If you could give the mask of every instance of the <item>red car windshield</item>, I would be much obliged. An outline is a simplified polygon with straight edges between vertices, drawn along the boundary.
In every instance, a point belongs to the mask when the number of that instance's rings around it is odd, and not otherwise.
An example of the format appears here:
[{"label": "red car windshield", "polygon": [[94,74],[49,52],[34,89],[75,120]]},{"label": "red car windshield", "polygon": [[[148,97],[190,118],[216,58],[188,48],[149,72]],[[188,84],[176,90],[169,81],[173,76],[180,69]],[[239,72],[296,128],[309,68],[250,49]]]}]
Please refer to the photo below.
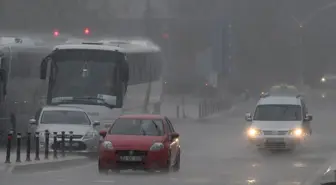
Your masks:
[{"label": "red car windshield", "polygon": [[122,119],[117,119],[109,131],[109,134],[116,135],[135,135],[156,136],[164,136],[163,121],[158,119],[154,120],[148,119],[130,119],[124,118]]}]

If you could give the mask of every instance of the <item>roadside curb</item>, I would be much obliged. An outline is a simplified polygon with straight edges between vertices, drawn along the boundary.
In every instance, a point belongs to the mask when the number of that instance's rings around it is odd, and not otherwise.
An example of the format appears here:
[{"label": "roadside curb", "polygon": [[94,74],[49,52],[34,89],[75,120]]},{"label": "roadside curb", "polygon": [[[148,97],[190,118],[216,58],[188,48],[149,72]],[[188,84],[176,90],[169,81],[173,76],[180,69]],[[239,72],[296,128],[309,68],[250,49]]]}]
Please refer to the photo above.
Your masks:
[{"label": "roadside curb", "polygon": [[47,171],[58,170],[75,166],[85,165],[86,163],[91,162],[89,158],[88,157],[80,156],[76,157],[62,158],[58,159],[54,159],[50,161],[41,161],[35,162],[37,161],[31,162],[26,162],[22,164],[18,163],[9,164],[5,164],[5,173],[10,173],[14,174],[19,173],[32,173],[36,172]]}]

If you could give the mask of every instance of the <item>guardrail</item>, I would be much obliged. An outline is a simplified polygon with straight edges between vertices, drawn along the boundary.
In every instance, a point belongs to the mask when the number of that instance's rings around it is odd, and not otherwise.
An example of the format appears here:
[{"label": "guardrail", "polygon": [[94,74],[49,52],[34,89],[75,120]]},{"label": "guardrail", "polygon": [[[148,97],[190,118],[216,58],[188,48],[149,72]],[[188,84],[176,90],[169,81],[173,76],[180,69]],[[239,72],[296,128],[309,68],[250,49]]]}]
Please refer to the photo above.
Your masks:
[{"label": "guardrail", "polygon": [[231,100],[225,99],[221,99],[219,98],[198,100],[194,102],[190,103],[191,102],[185,103],[184,104],[183,97],[181,101],[182,102],[174,103],[170,104],[172,109],[166,109],[166,111],[162,113],[172,118],[185,119],[191,118],[192,119],[201,119],[220,112],[231,108],[232,104]]},{"label": "guardrail", "polygon": [[[66,147],[65,142],[65,136],[66,132],[64,131],[61,132],[61,138],[60,143],[57,137],[58,133],[57,132],[53,132],[53,143],[51,146],[50,140],[50,135],[51,133],[47,130],[45,130],[44,135],[44,140],[45,138],[44,145],[44,159],[49,159],[50,145],[52,149],[54,159],[57,159],[59,156],[58,152],[60,152],[60,157],[65,157],[65,151]],[[11,163],[11,152],[13,141],[13,131],[9,131],[7,138],[6,153],[6,158],[5,163]],[[22,134],[17,132],[16,137],[16,162],[20,164],[21,160]],[[40,133],[35,131],[34,135],[35,151],[35,155],[33,160],[38,161],[40,160]],[[31,157],[32,143],[32,133],[28,132],[27,135],[26,142],[26,157],[25,161],[32,161]],[[72,152],[73,133],[71,130],[69,133],[69,152]],[[57,147],[58,144],[60,144],[60,147]]]},{"label": "guardrail", "polygon": [[199,113],[198,117],[201,119],[224,110],[226,110],[230,108],[231,107],[231,103],[227,100],[219,99],[213,99],[209,100],[204,100],[199,103],[198,113]]}]

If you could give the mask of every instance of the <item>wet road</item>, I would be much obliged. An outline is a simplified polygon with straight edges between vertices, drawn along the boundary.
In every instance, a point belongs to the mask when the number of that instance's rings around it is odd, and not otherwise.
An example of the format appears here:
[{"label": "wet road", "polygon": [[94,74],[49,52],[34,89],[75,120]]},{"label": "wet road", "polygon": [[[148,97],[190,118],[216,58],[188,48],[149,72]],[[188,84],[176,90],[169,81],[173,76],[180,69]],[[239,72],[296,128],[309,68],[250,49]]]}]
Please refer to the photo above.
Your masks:
[{"label": "wet road", "polygon": [[151,174],[139,172],[127,172],[119,174],[111,174],[107,176],[97,174],[97,162],[91,162],[84,166],[58,171],[19,175],[12,174],[1,178],[1,184],[6,185],[68,185],[87,185],[110,184],[131,185],[129,184],[146,185],[166,185],[170,184],[182,185],[189,184],[234,185],[256,184],[265,185],[295,185],[304,184],[322,167],[329,157],[336,149],[336,136],[334,133],[336,130],[336,120],[333,119],[335,112],[334,110],[319,107],[318,109],[311,106],[309,110],[314,116],[313,127],[313,135],[307,142],[304,147],[297,150],[291,153],[260,153],[253,147],[249,147],[243,136],[243,132],[245,125],[243,117],[243,111],[239,111],[234,114],[216,117],[203,123],[199,122],[191,122],[175,123],[176,130],[181,134],[182,152],[181,168],[180,172],[168,174]]}]

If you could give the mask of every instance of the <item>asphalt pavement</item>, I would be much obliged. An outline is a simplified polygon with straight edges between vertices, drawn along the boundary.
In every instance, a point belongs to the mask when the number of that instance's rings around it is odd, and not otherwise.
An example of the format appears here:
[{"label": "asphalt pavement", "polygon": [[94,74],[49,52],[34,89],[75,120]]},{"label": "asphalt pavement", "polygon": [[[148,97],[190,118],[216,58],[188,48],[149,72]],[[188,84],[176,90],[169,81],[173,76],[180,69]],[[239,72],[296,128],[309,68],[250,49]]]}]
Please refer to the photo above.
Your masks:
[{"label": "asphalt pavement", "polygon": [[223,113],[203,121],[181,120],[175,122],[176,129],[181,135],[182,148],[181,169],[179,172],[167,174],[138,172],[123,172],[119,174],[99,175],[97,171],[97,161],[88,161],[81,166],[57,170],[47,170],[42,172],[23,174],[12,174],[0,175],[2,185],[22,184],[27,185],[88,185],[109,184],[128,185],[132,184],[141,185],[185,185],[189,184],[234,185],[245,185],[249,184],[266,185],[306,185],[311,184],[314,177],[329,159],[329,158],[336,150],[335,136],[336,124],[334,117],[336,107],[325,107],[321,106],[317,109],[313,105],[309,105],[309,111],[314,115],[313,128],[313,134],[302,147],[292,152],[281,152],[277,153],[261,152],[249,145],[245,139],[244,134],[245,123],[244,118],[244,112],[253,108],[252,104],[242,104],[230,113]]}]

